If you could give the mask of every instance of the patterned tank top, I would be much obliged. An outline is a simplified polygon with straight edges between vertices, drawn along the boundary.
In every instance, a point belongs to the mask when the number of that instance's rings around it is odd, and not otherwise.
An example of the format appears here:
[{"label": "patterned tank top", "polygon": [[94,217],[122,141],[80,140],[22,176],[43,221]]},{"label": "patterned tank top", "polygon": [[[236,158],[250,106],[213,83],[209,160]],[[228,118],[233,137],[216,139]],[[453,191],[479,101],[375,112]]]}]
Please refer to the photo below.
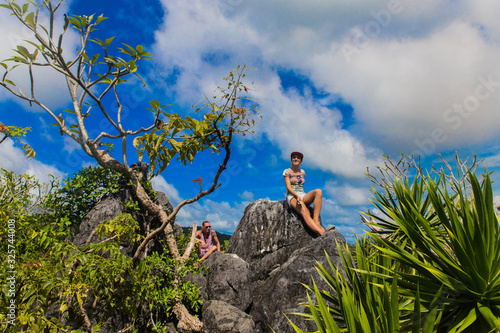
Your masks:
[{"label": "patterned tank top", "polygon": [[290,179],[291,188],[296,192],[304,192],[303,186],[305,182],[305,171],[301,168],[299,172],[295,173],[294,174],[293,170],[290,168],[284,170],[283,175],[285,177],[289,177]]},{"label": "patterned tank top", "polygon": [[209,235],[206,239],[203,232],[201,232],[201,238],[205,243],[207,247],[201,249],[202,256],[206,253],[211,249],[213,245],[212,240],[212,232],[210,229]]}]

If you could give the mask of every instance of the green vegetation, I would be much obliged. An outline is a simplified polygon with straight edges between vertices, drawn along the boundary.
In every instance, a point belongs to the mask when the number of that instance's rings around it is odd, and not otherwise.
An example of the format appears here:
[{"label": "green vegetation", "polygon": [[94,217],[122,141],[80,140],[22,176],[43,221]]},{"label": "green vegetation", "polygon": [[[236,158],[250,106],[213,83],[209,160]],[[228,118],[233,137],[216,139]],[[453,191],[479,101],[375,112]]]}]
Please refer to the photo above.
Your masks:
[{"label": "green vegetation", "polygon": [[22,141],[28,131],[32,131],[30,127],[23,128],[15,126],[6,126],[0,122],[0,133],[3,133],[4,137],[0,139],[0,144],[5,141],[9,137],[22,144],[22,148],[26,157],[32,159],[37,155],[30,145]]},{"label": "green vegetation", "polygon": [[[201,331],[202,323],[189,312],[199,306],[192,287],[182,282],[182,277],[192,264],[194,237],[176,239],[171,225],[181,208],[211,194],[219,185],[219,179],[230,158],[234,135],[251,133],[258,113],[252,102],[240,96],[249,90],[244,84],[246,66],[239,66],[227,75],[223,86],[217,87],[213,97],[205,97],[190,115],[183,117],[167,110],[167,106],[154,99],[148,103],[155,119],[147,125],[136,129],[127,127],[121,95],[134,82],[145,83],[138,73],[141,63],[151,58],[142,45],[112,48],[113,36],[105,39],[92,38],[92,34],[106,18],[102,15],[60,17],[58,11],[64,0],[22,1],[6,0],[0,6],[9,11],[32,36],[14,49],[17,55],[0,62],[0,85],[14,96],[42,110],[52,119],[60,134],[74,141],[105,170],[100,170],[104,179],[90,171],[81,175],[89,183],[82,183],[79,175],[59,189],[36,197],[24,187],[42,192],[42,186],[26,175],[3,174],[5,202],[1,211],[3,221],[14,221],[11,228],[2,224],[2,237],[11,237],[15,230],[18,275],[16,275],[15,292],[18,303],[15,326],[10,327],[6,316],[0,317],[1,327],[18,331],[39,331],[43,329],[69,331],[64,322],[70,316],[74,323],[80,321],[90,333],[96,331],[110,313],[138,321],[118,321],[131,330],[140,327],[163,331],[164,318],[175,318],[178,328],[188,331]],[[128,146],[131,141],[140,160],[148,159],[153,177],[165,170],[174,159],[188,166],[200,151],[222,156],[213,160],[219,167],[205,189],[200,178],[196,179],[201,189],[196,195],[179,203],[169,215],[153,198],[150,184],[129,166]],[[106,182],[118,176],[131,188],[134,199],[127,207],[138,209],[160,222],[144,235],[138,235],[136,222],[128,212],[100,227],[101,242],[78,248],[69,241],[87,210],[102,196],[102,190],[113,191]],[[38,68],[45,68],[60,76],[67,84],[67,98],[70,109],[56,111],[47,106],[36,88]],[[62,47],[67,29],[73,29],[80,37],[77,49],[65,53]],[[160,239],[164,242],[164,252],[153,256],[144,256],[149,244]],[[132,258],[121,256],[119,240],[126,239],[135,244]],[[25,70],[28,88],[23,89],[12,73],[20,68]],[[0,308],[5,311],[9,300],[4,291]],[[59,16],[64,25],[59,29],[55,26]],[[24,148],[31,158],[35,153]]]},{"label": "green vegetation", "polygon": [[[120,175],[115,171],[111,169],[105,169],[101,167],[91,167],[90,166],[81,169],[71,177],[65,179],[63,185],[55,189],[46,197],[46,207],[50,209],[58,220],[69,227],[70,236],[74,236],[78,230],[80,224],[88,212],[106,195],[116,192],[119,186]],[[66,219],[69,223],[64,222]]]},{"label": "green vegetation", "polygon": [[413,160],[402,160],[396,164],[388,162],[385,169],[379,168],[381,175],[380,179],[370,175],[373,181],[382,187],[381,191],[374,189],[374,203],[381,213],[380,217],[372,215],[371,223],[377,231],[370,232],[369,238],[357,240],[355,253],[351,253],[348,248],[344,248],[342,258],[346,274],[342,275],[331,263],[329,269],[318,264],[317,271],[331,289],[320,291],[315,285],[306,287],[315,296],[318,302],[309,301],[310,314],[300,314],[316,323],[320,332],[500,332],[500,221],[494,212],[491,181],[487,171],[478,179],[475,173],[476,163],[469,167],[457,158],[456,172],[445,162],[446,168],[426,174]]},{"label": "green vegetation", "polygon": [[[92,330],[97,331],[102,322],[111,316],[119,314],[124,320],[134,318],[135,321],[125,323],[126,327],[144,327],[161,332],[165,323],[170,320],[175,298],[179,300],[193,313],[198,313],[201,303],[196,285],[182,280],[187,272],[200,272],[199,268],[195,267],[196,255],[188,259],[182,270],[174,271],[175,262],[163,241],[163,252],[154,252],[134,266],[132,259],[120,254],[121,241],[139,242],[144,237],[139,234],[137,222],[127,213],[100,225],[97,232],[103,242],[96,244],[90,244],[82,248],[75,246],[68,240],[72,238],[72,226],[77,226],[94,204],[69,206],[71,202],[82,201],[91,193],[96,201],[117,185],[117,178],[112,176],[108,188],[90,187],[85,191],[68,191],[68,184],[91,184],[97,176],[106,170],[88,167],[83,169],[77,174],[67,179],[62,187],[55,179],[50,185],[42,185],[30,175],[17,175],[2,169],[0,176],[0,209],[2,221],[15,222],[15,232],[12,243],[9,237],[9,223],[2,223],[0,229],[3,241],[1,245],[2,257],[11,249],[15,249],[14,269],[5,256],[1,266],[4,272],[15,271],[15,289],[11,290],[7,284],[3,285],[0,306],[0,330],[40,332],[44,330],[71,332],[72,328],[65,325],[69,318],[83,315],[83,320],[93,323]],[[6,314],[11,292],[15,293],[17,310],[15,324],[10,326]],[[189,243],[189,238],[182,234],[176,239],[180,249],[185,250]],[[57,208],[64,207],[61,211],[54,210],[54,197],[58,203]],[[173,281],[180,279],[179,285],[176,289]]]}]

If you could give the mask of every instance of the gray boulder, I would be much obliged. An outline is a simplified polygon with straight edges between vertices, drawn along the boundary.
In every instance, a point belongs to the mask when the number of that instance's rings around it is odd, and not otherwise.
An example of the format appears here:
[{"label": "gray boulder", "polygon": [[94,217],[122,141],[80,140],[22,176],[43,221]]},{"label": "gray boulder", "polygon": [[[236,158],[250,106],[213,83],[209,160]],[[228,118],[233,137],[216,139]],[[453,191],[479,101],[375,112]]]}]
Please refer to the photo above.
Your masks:
[{"label": "gray boulder", "polygon": [[[239,281],[244,280],[239,271],[247,264],[249,273],[246,285],[250,289],[251,301],[250,306],[244,310],[252,317],[255,326],[255,332],[295,332],[283,313],[308,312],[306,308],[297,303],[307,303],[307,291],[301,283],[312,285],[312,278],[320,289],[329,289],[318,275],[315,268],[318,262],[328,268],[325,251],[338,269],[343,272],[342,264],[335,243],[345,244],[345,240],[341,234],[332,230],[320,237],[309,231],[303,220],[283,201],[257,200],[246,207],[244,215],[229,242],[227,252],[236,255],[238,260],[225,259],[228,254],[218,256],[214,261],[207,261],[213,274],[220,274],[222,278],[207,278],[208,297],[210,301],[218,295],[232,295],[236,300],[239,296],[232,283],[221,283],[220,281],[235,279]],[[290,319],[304,330],[317,330],[313,322],[305,322],[302,317],[289,315]],[[213,288],[217,293],[209,292]],[[205,325],[207,319],[203,317]]]},{"label": "gray boulder", "polygon": [[235,254],[224,254],[219,256],[210,264],[207,277],[207,291],[208,299],[224,301],[234,306],[242,311],[247,311],[252,301],[250,290],[250,272],[249,265]]},{"label": "gray boulder", "polygon": [[[78,234],[74,238],[73,243],[78,246],[82,247],[90,243],[97,243],[100,241],[97,235],[97,227],[106,221],[109,221],[123,213],[129,212],[123,204],[133,200],[133,195],[131,189],[127,186],[121,186],[117,192],[111,194],[103,199],[93,207],[91,211],[86,215],[80,226]],[[145,235],[149,231],[159,226],[160,222],[156,220],[140,211],[132,211],[132,216],[139,224],[140,229],[140,234]],[[156,203],[162,205],[163,209],[169,213],[174,209],[163,192],[156,192]],[[133,255],[133,248],[126,240],[121,244],[121,250],[122,254],[129,256]],[[179,226],[174,225],[174,229],[181,231]],[[154,243],[149,249],[159,245]]]},{"label": "gray boulder", "polygon": [[244,215],[229,242],[227,252],[236,254],[242,259],[249,263],[253,271],[253,280],[260,280],[264,279],[275,269],[288,260],[294,251],[305,247],[318,236],[309,230],[305,223],[291,207],[284,201],[272,201],[260,199],[248,205],[245,210]]},{"label": "gray boulder", "polygon": [[[264,332],[271,332],[270,328],[277,332],[295,332],[287,319],[283,314],[287,314],[290,319],[304,331],[316,330],[314,322],[306,321],[301,317],[288,314],[295,312],[310,312],[298,303],[307,303],[307,291],[301,283],[313,286],[313,279],[320,290],[331,290],[320,277],[315,268],[318,262],[325,267],[329,267],[325,254],[326,252],[337,269],[343,272],[343,266],[336,248],[336,242],[345,243],[345,239],[339,232],[329,231],[323,235],[313,240],[306,247],[296,250],[288,260],[271,272],[267,278],[252,283],[253,306],[250,314],[258,327]],[[309,295],[315,300],[314,294]]]},{"label": "gray boulder", "polygon": [[205,302],[203,305],[202,314],[205,333],[253,333],[257,332],[255,324],[249,315],[235,307],[223,301],[217,300]]}]

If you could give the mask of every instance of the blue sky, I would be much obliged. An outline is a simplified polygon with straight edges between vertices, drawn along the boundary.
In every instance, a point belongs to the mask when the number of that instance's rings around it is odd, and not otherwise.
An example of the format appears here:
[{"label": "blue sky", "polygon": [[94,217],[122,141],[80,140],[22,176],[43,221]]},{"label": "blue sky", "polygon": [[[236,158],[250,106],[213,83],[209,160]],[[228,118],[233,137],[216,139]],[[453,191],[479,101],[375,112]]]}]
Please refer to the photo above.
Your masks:
[{"label": "blue sky", "polygon": [[[327,226],[334,224],[346,238],[364,232],[357,212],[370,208],[371,184],[364,175],[366,168],[382,164],[382,155],[420,154],[424,165],[439,164],[439,153],[451,162],[456,150],[463,159],[475,154],[486,161],[491,172],[500,168],[499,124],[500,86],[500,22],[494,14],[500,12],[500,1],[419,1],[403,0],[309,1],[175,0],[122,1],[67,0],[60,12],[71,14],[104,14],[107,18],[95,35],[101,39],[116,36],[112,46],[142,44],[155,58],[141,67],[141,73],[148,86],[144,90],[136,80],[123,89],[128,124],[133,128],[153,120],[147,110],[149,100],[155,98],[163,104],[171,104],[171,111],[188,114],[205,93],[211,93],[229,71],[240,64],[256,69],[248,74],[252,83],[250,96],[258,102],[263,120],[256,126],[254,135],[240,138],[235,142],[230,167],[221,179],[222,185],[214,194],[184,209],[177,220],[185,226],[208,219],[216,230],[231,233],[236,227],[247,204],[258,199],[282,200],[285,192],[282,171],[289,166],[289,152],[299,150],[305,154],[303,166],[307,174],[306,190],[321,188],[325,194],[322,217]],[[0,90],[0,121],[7,125],[30,126],[34,130],[26,138],[38,154],[34,160],[25,160],[19,145],[8,140],[0,145],[0,167],[20,172],[29,172],[46,181],[48,173],[63,177],[70,175],[81,167],[94,164],[67,136],[61,137],[50,118],[40,110],[15,99],[4,90]],[[156,189],[164,191],[174,204],[197,193],[197,185],[190,181],[200,176],[207,180],[216,171],[217,157],[203,154],[187,169],[174,161],[164,173],[152,181]],[[68,107],[67,89],[59,77],[46,71],[37,71],[38,96],[57,113]],[[0,59],[9,58],[15,45],[30,37],[3,8],[0,12]],[[65,52],[73,54],[78,41],[74,32],[66,36]],[[495,202],[500,204],[498,172],[494,172]],[[13,76],[22,86],[25,75],[20,71]],[[96,121],[90,124],[98,131],[103,125]]]}]

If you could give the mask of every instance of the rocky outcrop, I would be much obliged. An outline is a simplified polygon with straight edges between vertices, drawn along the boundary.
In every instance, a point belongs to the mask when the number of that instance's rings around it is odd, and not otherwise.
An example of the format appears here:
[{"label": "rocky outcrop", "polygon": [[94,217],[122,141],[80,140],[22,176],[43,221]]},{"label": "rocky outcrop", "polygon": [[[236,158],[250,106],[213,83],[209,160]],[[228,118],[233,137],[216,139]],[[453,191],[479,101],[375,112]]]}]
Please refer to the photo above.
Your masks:
[{"label": "rocky outcrop", "polygon": [[249,315],[235,307],[223,301],[217,300],[205,302],[203,305],[202,314],[204,321],[204,333],[256,333],[256,328],[252,319]]},{"label": "rocky outcrop", "polygon": [[[297,303],[307,302],[307,292],[301,283],[312,285],[312,278],[320,289],[328,289],[317,273],[315,267],[319,263],[328,268],[325,250],[336,267],[342,271],[342,265],[335,243],[346,243],[341,234],[332,230],[319,237],[310,232],[301,218],[283,201],[259,200],[250,204],[245,210],[244,215],[229,242],[227,252],[223,254],[214,253],[214,258],[209,258],[206,263],[209,267],[206,280],[208,302],[216,299],[237,305],[249,315],[255,325],[255,332],[295,332],[283,313],[305,312],[305,307]],[[314,323],[306,322],[300,317],[288,315],[302,330],[316,330]],[[242,299],[246,299],[247,288],[250,295],[250,304],[245,310]],[[214,320],[203,315],[203,322]]]},{"label": "rocky outcrop", "polygon": [[306,246],[317,236],[307,228],[304,221],[291,209],[285,201],[257,200],[246,207],[244,215],[229,242],[227,252],[236,254],[251,266],[254,275],[253,280],[261,280],[270,274],[270,272],[283,263],[291,256],[293,252]]},{"label": "rocky outcrop", "polygon": [[218,256],[211,264],[208,273],[207,284],[207,293],[208,299],[224,301],[242,311],[248,310],[252,302],[250,287],[250,269],[247,263],[234,254],[226,254]]},{"label": "rocky outcrop", "polygon": [[[97,243],[100,241],[97,235],[97,226],[118,216],[123,213],[132,211],[124,206],[133,200],[132,190],[127,186],[121,186],[118,191],[109,195],[96,204],[92,209],[85,217],[80,226],[78,234],[74,238],[73,243],[78,246],[82,247],[89,243]],[[141,229],[140,232],[143,236],[149,231],[159,226],[160,222],[143,213],[140,209],[132,212],[133,218],[138,222]],[[163,192],[156,192],[156,198],[155,203],[161,204],[164,210],[170,213],[174,209]],[[126,240],[121,246],[121,251],[123,255],[131,256],[134,250]],[[176,224],[175,229],[181,229]],[[154,248],[156,244],[153,244],[150,249]]]},{"label": "rocky outcrop", "polygon": [[[306,308],[298,303],[307,303],[307,291],[301,283],[312,285],[312,278],[320,289],[330,290],[317,274],[315,266],[319,263],[328,268],[325,252],[329,255],[335,266],[342,271],[342,265],[337,251],[336,242],[345,243],[343,236],[335,231],[329,231],[320,237],[309,231],[302,219],[283,201],[258,200],[248,205],[240,222],[229,242],[227,253],[215,252],[205,262],[207,269],[204,275],[189,275],[185,278],[200,286],[200,294],[204,302],[201,314],[205,333],[230,332],[295,333],[285,314],[304,331],[316,330],[314,323],[290,314],[294,312],[307,312]],[[105,198],[92,209],[81,224],[79,233],[73,242],[79,246],[99,241],[95,231],[98,225],[128,211],[124,204],[133,198],[131,191],[126,187],[122,187],[119,191]],[[135,211],[132,216],[140,224],[141,234],[145,234],[147,229],[157,227],[159,222],[152,219],[141,211]],[[165,210],[170,211],[173,209],[162,192],[157,192],[158,202],[162,202]],[[117,313],[109,319],[114,327],[120,327],[120,321],[127,322]],[[131,255],[134,249],[125,242],[122,246],[122,254]]]},{"label": "rocky outcrop", "polygon": [[[269,326],[276,332],[295,332],[286,318],[283,314],[289,314],[295,312],[304,312],[304,306],[300,306],[299,303],[307,303],[307,293],[302,284],[312,285],[312,278],[321,290],[330,290],[319,276],[315,268],[318,262],[328,268],[325,252],[326,251],[336,267],[341,268],[342,264],[336,249],[336,242],[346,242],[341,234],[334,231],[330,231],[312,241],[306,247],[296,250],[287,261],[276,267],[265,279],[253,281],[252,285],[253,305],[250,314],[257,326],[263,332],[270,332]],[[305,322],[299,317],[288,315],[303,331],[317,330],[313,322]]]}]

